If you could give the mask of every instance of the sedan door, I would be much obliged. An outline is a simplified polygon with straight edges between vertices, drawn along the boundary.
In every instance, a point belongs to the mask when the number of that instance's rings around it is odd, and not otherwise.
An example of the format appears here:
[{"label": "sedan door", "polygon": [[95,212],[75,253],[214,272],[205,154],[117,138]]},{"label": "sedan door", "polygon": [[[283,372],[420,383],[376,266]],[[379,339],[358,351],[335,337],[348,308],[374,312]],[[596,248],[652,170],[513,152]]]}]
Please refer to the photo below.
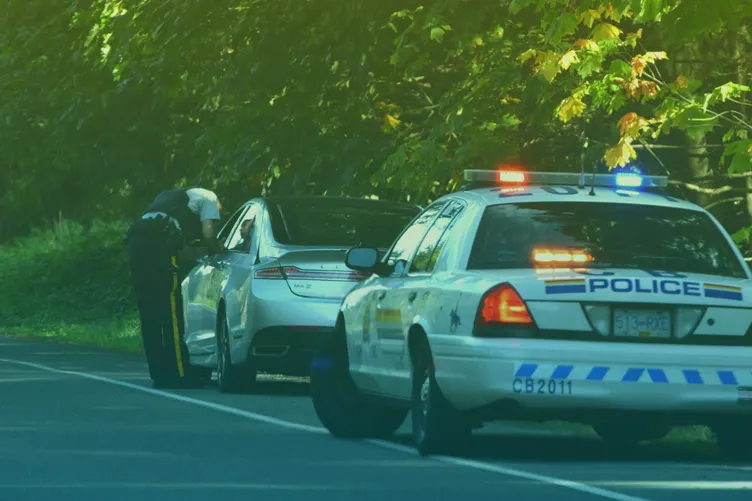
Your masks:
[{"label": "sedan door", "polygon": [[[182,284],[184,311],[185,338],[191,358],[192,363],[204,365],[210,362],[204,358],[214,355],[216,343],[216,309],[222,286],[222,270],[227,254],[207,256],[190,272]],[[218,234],[218,240],[225,242],[249,206],[244,205],[234,213]]]},{"label": "sedan door", "polygon": [[[242,360],[247,351],[246,347],[239,346],[244,338],[248,338],[249,312],[249,300],[251,285],[252,269],[256,264],[259,246],[259,236],[261,232],[257,230],[261,223],[261,206],[257,203],[250,203],[247,210],[236,227],[227,243],[228,252],[223,262],[223,287],[230,338],[233,360]],[[237,356],[242,351],[243,357]]]}]

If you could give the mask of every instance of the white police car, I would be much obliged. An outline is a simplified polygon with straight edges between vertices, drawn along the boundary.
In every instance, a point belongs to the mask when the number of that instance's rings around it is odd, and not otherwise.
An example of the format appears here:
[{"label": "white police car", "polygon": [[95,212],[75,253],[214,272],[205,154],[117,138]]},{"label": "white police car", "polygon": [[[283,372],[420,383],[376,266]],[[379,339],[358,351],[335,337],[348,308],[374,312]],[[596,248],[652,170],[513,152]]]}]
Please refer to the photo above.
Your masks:
[{"label": "white police car", "polygon": [[415,445],[422,454],[448,452],[484,422],[494,420],[565,420],[590,424],[606,441],[629,442],[661,438],[676,425],[708,424],[715,429],[722,450],[735,455],[752,453],[752,285],[750,270],[728,234],[707,210],[665,194],[666,178],[631,174],[593,175],[502,171],[465,171],[466,180],[494,183],[444,196],[426,208],[399,236],[381,262],[374,248],[350,248],[346,262],[351,269],[374,273],[345,296],[334,336],[314,361],[311,392],[318,417],[332,434],[343,437],[384,437],[396,432],[411,409]]}]

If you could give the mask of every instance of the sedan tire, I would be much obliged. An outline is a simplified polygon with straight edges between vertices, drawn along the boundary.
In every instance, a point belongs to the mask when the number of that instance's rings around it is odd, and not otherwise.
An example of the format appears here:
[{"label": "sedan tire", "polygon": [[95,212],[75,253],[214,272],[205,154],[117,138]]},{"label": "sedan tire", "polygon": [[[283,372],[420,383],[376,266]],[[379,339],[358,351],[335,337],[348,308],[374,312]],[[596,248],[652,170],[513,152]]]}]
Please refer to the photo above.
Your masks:
[{"label": "sedan tire", "polygon": [[226,318],[223,313],[218,323],[219,325],[217,336],[218,347],[217,356],[217,386],[220,392],[225,393],[246,393],[251,391],[254,387],[256,383],[257,373],[250,360],[242,365],[233,365],[231,355],[230,337],[228,324]]}]

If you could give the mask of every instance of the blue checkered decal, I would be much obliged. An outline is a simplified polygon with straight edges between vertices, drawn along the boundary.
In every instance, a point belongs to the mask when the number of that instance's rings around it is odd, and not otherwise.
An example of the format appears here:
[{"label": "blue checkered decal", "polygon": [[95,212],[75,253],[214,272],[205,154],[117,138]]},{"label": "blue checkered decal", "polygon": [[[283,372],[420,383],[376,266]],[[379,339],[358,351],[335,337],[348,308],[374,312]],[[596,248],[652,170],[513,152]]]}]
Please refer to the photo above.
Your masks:
[{"label": "blue checkered decal", "polygon": [[752,371],[677,369],[666,370],[659,368],[635,367],[578,366],[570,365],[545,365],[530,363],[523,363],[517,367],[514,378],[537,378],[559,380],[604,381],[629,383],[640,382],[659,384],[716,385],[736,386],[747,384],[752,380]]}]

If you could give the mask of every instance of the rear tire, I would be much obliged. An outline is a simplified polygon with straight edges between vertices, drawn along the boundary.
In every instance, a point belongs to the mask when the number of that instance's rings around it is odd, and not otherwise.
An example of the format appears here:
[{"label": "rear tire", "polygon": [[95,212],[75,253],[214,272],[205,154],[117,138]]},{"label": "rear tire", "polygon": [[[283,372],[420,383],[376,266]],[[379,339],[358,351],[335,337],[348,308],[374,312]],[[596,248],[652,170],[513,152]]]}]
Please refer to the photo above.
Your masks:
[{"label": "rear tire", "polygon": [[349,372],[349,362],[344,322],[339,318],[334,333],[329,341],[323,343],[314,356],[311,365],[311,393],[314,409],[319,419],[326,429],[335,437],[351,439],[368,438],[386,438],[394,434],[405,420],[408,410],[379,404],[365,398],[358,389]]},{"label": "rear tire", "polygon": [[246,393],[251,391],[256,385],[257,372],[249,355],[249,360],[243,364],[233,365],[231,355],[229,329],[226,317],[223,313],[220,317],[218,324],[217,340],[218,344],[217,351],[217,387],[221,393]]},{"label": "rear tire", "polygon": [[437,384],[431,352],[427,342],[424,338],[417,347],[413,357],[412,396],[412,432],[414,444],[420,455],[450,454],[458,452],[472,435],[472,427],[469,421],[460,413],[456,411],[446,399]]}]

